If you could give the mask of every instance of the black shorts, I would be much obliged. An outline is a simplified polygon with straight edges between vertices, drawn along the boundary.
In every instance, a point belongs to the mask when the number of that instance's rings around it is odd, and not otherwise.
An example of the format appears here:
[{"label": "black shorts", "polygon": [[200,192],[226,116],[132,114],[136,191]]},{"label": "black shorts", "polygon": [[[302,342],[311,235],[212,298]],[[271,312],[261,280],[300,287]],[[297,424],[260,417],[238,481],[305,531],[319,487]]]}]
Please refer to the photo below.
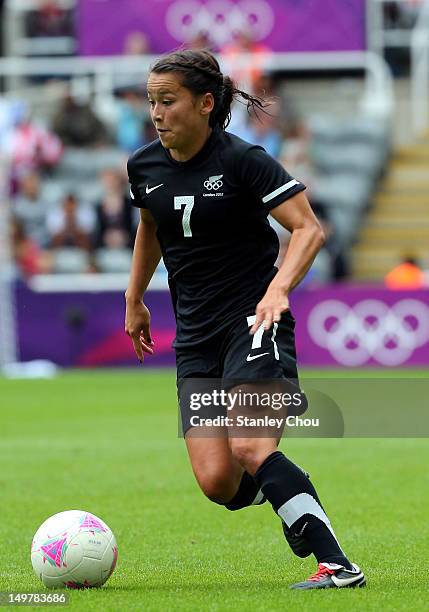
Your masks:
[{"label": "black shorts", "polygon": [[220,334],[196,346],[176,349],[177,385],[183,435],[192,426],[189,419],[192,415],[188,402],[184,398],[188,396],[185,390],[187,379],[216,379],[226,386],[232,386],[231,380],[235,384],[262,380],[285,379],[294,386],[298,385],[294,328],[296,323],[289,310],[281,315],[281,320],[266,331],[261,328],[252,336],[248,333],[255,319],[254,313],[242,316]]}]

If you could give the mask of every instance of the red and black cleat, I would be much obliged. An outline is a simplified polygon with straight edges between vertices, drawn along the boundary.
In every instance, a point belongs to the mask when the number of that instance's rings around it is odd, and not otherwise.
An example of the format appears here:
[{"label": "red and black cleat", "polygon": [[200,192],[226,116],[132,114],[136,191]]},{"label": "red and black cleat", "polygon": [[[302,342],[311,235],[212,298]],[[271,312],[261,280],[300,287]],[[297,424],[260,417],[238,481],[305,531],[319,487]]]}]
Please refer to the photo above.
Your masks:
[{"label": "red and black cleat", "polygon": [[333,563],[319,563],[318,567],[318,571],[303,582],[297,583],[289,587],[292,589],[298,589],[302,590],[313,589],[340,588],[345,588],[364,587],[366,583],[364,574],[356,564],[352,564],[353,570],[348,570],[343,566]]}]

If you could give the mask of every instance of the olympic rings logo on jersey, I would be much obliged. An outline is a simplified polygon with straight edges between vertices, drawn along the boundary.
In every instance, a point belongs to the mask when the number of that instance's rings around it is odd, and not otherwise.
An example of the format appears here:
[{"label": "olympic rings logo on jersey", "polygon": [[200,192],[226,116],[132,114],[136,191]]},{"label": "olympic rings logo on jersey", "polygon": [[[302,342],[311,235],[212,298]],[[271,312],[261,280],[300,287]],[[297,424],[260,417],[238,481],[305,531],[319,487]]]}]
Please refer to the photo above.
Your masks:
[{"label": "olympic rings logo on jersey", "polygon": [[209,0],[203,4],[200,0],[176,0],[169,8],[166,14],[166,27],[170,35],[179,42],[187,42],[193,39],[202,32],[207,32],[214,43],[221,46],[233,40],[236,33],[243,31],[251,31],[253,41],[258,41],[264,39],[272,32],[275,22],[273,9],[266,0]]},{"label": "olympic rings logo on jersey", "polygon": [[223,182],[220,180],[218,180],[211,182],[209,179],[204,182],[204,186],[207,190],[211,191],[212,190],[218,190],[222,185],[223,187]]},{"label": "olympic rings logo on jersey", "polygon": [[208,178],[203,184],[206,190],[211,191],[216,191],[221,187],[223,186],[223,183],[221,179],[223,178],[223,174],[219,174],[221,175],[217,175],[209,176]]},{"label": "olympic rings logo on jersey", "polygon": [[429,309],[424,302],[414,299],[403,299],[390,306],[379,300],[367,299],[350,306],[339,300],[326,300],[316,305],[309,314],[307,325],[309,334],[317,345],[328,350],[337,362],[347,366],[360,366],[372,359],[382,365],[393,366],[405,363],[416,349],[426,344],[429,340]]}]

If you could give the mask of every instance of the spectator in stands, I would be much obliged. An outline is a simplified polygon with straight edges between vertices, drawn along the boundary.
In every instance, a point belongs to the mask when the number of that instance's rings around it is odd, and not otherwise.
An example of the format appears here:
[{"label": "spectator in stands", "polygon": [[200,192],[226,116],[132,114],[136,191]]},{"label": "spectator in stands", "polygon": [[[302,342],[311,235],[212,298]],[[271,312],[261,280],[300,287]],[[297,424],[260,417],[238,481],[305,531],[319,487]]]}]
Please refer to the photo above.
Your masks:
[{"label": "spectator in stands", "polygon": [[21,102],[14,105],[14,126],[9,135],[9,141],[7,146],[10,152],[12,163],[12,171],[15,178],[19,179],[22,175],[30,170],[39,171],[49,170],[57,164],[61,158],[63,150],[60,140],[52,133],[29,118],[29,111],[25,103]]},{"label": "spectator in stands", "polygon": [[32,172],[24,176],[20,183],[20,192],[13,204],[13,212],[18,221],[22,224],[23,229],[26,235],[40,247],[47,247],[49,239],[46,227],[47,209],[46,204],[41,196],[40,187],[40,179],[38,173]]},{"label": "spectator in stands", "polygon": [[210,40],[209,33],[204,31],[200,31],[197,35],[186,44],[186,47],[190,49],[204,49],[208,50],[212,49],[214,45],[212,41]]},{"label": "spectator in stands", "polygon": [[96,248],[131,248],[133,244],[134,234],[132,215],[132,208],[129,204],[128,198],[126,197],[124,179],[118,171],[112,169],[104,171],[101,177],[104,193],[102,200],[96,205],[96,215],[97,221],[94,241]]},{"label": "spectator in stands", "polygon": [[253,112],[248,118],[247,123],[242,130],[234,132],[239,136],[248,142],[262,146],[273,158],[278,158],[283,142],[280,130],[278,124],[277,112],[276,105],[274,104],[268,108],[266,112],[261,111],[257,115]]},{"label": "spectator in stands", "polygon": [[13,218],[10,226],[12,249],[16,265],[20,273],[24,278],[28,278],[36,274],[48,273],[52,271],[52,260],[51,255],[47,252],[42,250],[38,244],[30,237],[25,232],[24,224],[18,218]]},{"label": "spectator in stands", "polygon": [[408,0],[404,1],[394,0],[389,1],[385,1],[383,5],[383,12],[384,24],[386,28],[399,29],[410,29],[414,26],[422,5],[425,0]]},{"label": "spectator in stands", "polygon": [[53,119],[53,129],[65,145],[80,147],[94,147],[108,144],[109,140],[107,128],[94,112],[89,103],[79,102],[73,98],[69,91],[64,98]]},{"label": "spectator in stands", "polygon": [[123,51],[123,55],[128,56],[132,59],[129,64],[123,66],[120,73],[116,72],[113,76],[112,86],[115,91],[126,90],[136,87],[136,84],[141,83],[142,76],[140,63],[132,60],[150,53],[150,43],[148,38],[142,31],[132,31],[127,36],[124,42]]},{"label": "spectator in stands", "polygon": [[133,31],[128,34],[124,42],[123,55],[144,55],[150,53],[150,43],[148,37],[143,32],[139,31]]},{"label": "spectator in stands", "polygon": [[280,109],[279,116],[283,131],[284,138],[288,139],[290,138],[303,140],[308,143],[310,140],[310,132],[307,123],[300,110],[299,103],[290,92],[287,86],[284,82],[276,94],[278,95],[279,109]]},{"label": "spectator in stands", "polygon": [[73,36],[74,32],[73,21],[74,23],[73,11],[62,8],[56,0],[39,0],[39,7],[35,10],[31,10],[27,12],[25,25],[26,29],[26,33],[28,37],[58,37]]},{"label": "spectator in stands", "polygon": [[425,275],[414,256],[408,255],[403,257],[402,262],[391,270],[385,277],[385,284],[387,288],[394,290],[409,289],[413,290],[422,288],[426,286],[426,282]]},{"label": "spectator in stands", "polygon": [[315,281],[319,282],[331,280],[340,281],[348,277],[350,272],[347,252],[340,240],[336,229],[329,216],[329,208],[326,202],[315,195],[315,189],[319,176],[312,159],[311,144],[311,133],[306,123],[301,116],[292,98],[283,90],[281,94],[281,121],[284,138],[280,153],[279,160],[289,172],[307,186],[307,196],[317,217],[325,233],[326,239],[325,245],[318,254],[317,259],[303,286],[307,286]]},{"label": "spectator in stands", "polygon": [[[235,36],[234,42],[223,47],[222,52],[229,67],[229,72],[231,77],[237,84],[239,88],[254,93],[256,90],[258,82],[263,72],[267,56],[271,55],[271,50],[267,47],[254,41],[253,37],[250,31],[239,31]],[[240,59],[240,54],[251,54],[251,60],[243,63]]]},{"label": "spectator in stands", "polygon": [[117,130],[117,142],[120,148],[127,152],[131,153],[146,143],[145,132],[145,124],[150,121],[150,114],[146,99],[142,92],[134,88],[127,88],[121,92],[118,107]]},{"label": "spectator in stands", "polygon": [[324,202],[313,198],[310,200],[312,208],[322,227],[326,238],[325,243],[319,254],[319,262],[314,262],[319,264],[319,269],[322,265],[326,265],[326,280],[341,281],[348,277],[350,272],[347,252],[344,248],[339,238],[334,226],[329,217],[328,208]]},{"label": "spectator in stands", "polygon": [[95,216],[93,210],[85,206],[79,205],[77,200],[74,194],[71,193],[66,196],[62,207],[51,211],[48,215],[47,222],[47,226],[51,239],[51,246],[55,248],[74,247],[90,251],[92,247],[91,236],[93,232],[95,223]]},{"label": "spectator in stands", "polygon": [[279,121],[280,110],[278,98],[275,95],[274,83],[270,74],[261,74],[254,83],[255,93],[265,99],[270,101],[270,104],[265,111],[260,111],[257,115],[253,113],[247,116],[245,127],[235,133],[245,140],[262,146],[273,158],[278,158],[283,142]]},{"label": "spectator in stands", "polygon": [[307,193],[313,208],[320,221],[326,224],[326,230],[328,235],[335,235],[329,220],[326,203],[315,197],[314,190],[316,184],[319,177],[318,173],[313,162],[311,151],[311,134],[306,124],[295,111],[292,104],[287,121],[281,120],[284,138],[280,152],[279,159],[283,166],[294,176],[295,176],[307,186]]},{"label": "spectator in stands", "polygon": [[269,153],[275,157],[279,155],[282,137],[279,125],[279,118],[280,108],[274,85],[274,81],[271,75],[267,73],[260,73],[255,79],[254,86],[254,94],[260,96],[271,103],[264,112],[260,112],[257,116],[253,115],[249,115],[245,104],[233,104],[232,109],[231,123],[228,128],[229,131],[250,142],[263,146]]}]

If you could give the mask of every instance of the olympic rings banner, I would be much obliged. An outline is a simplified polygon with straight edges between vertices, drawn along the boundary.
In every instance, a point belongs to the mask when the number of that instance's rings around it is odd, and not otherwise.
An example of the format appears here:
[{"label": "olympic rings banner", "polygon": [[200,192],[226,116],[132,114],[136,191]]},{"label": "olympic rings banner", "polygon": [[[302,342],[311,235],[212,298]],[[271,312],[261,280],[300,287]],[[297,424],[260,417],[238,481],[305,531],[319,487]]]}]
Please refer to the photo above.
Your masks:
[{"label": "olympic rings banner", "polygon": [[313,291],[298,290],[292,297],[293,309],[297,323],[296,328],[297,350],[299,363],[306,366],[381,367],[414,366],[429,366],[429,290],[413,291],[391,291],[384,289],[355,287],[351,286],[333,287]]},{"label": "olympic rings banner", "polygon": [[217,49],[232,42],[236,31],[250,31],[255,41],[274,51],[293,52],[326,51],[353,51],[365,49],[365,0],[115,0],[78,0],[78,32],[80,55],[122,55],[127,36],[142,31],[148,38],[151,53],[156,54],[166,52],[194,39],[201,32],[207,33]]},{"label": "olympic rings banner", "polygon": [[[313,290],[299,289],[292,294],[292,310],[296,320],[296,336],[299,366],[356,368],[379,367],[429,367],[429,290],[406,292],[346,285]],[[17,310],[21,360],[48,359],[62,366],[97,367],[123,365],[138,365],[130,340],[124,333],[124,303],[123,292],[105,292],[37,293],[21,285],[17,290]],[[172,366],[175,362],[171,344],[176,332],[169,291],[150,291],[146,301],[152,313],[152,333],[155,343],[155,355],[147,358],[145,366]]]}]

